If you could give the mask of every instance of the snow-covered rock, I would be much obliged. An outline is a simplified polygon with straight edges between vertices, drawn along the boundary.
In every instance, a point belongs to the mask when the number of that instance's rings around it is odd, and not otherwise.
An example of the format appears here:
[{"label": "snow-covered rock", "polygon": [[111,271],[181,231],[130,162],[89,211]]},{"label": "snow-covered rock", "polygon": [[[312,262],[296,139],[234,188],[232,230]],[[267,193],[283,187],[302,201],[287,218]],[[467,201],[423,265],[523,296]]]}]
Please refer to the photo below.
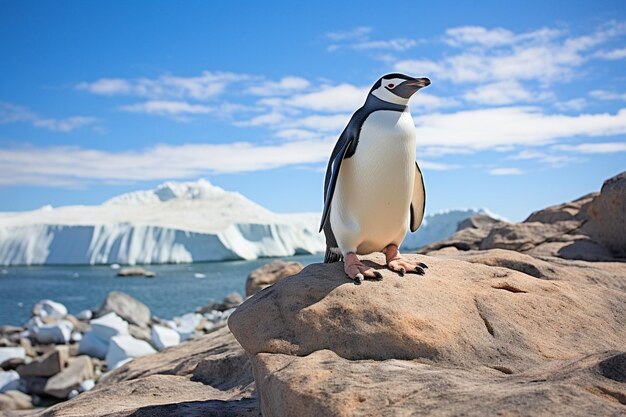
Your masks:
[{"label": "snow-covered rock", "polygon": [[428,215],[424,219],[420,228],[414,233],[408,233],[400,248],[407,250],[416,249],[429,243],[445,239],[452,235],[456,232],[459,223],[478,214],[487,214],[495,218],[501,218],[485,209],[460,209],[458,210],[448,210]]},{"label": "snow-covered rock", "polygon": [[202,314],[192,313],[188,313],[174,319],[177,325],[176,330],[179,334],[182,341],[187,339],[193,334],[203,318]]},{"label": "snow-covered rock", "polygon": [[93,316],[93,312],[90,310],[83,310],[77,314],[76,317],[77,319],[82,321],[86,321],[90,320]]},{"label": "snow-covered rock", "polygon": [[0,364],[10,359],[25,359],[25,349],[21,347],[0,347]]},{"label": "snow-covered rock", "polygon": [[153,344],[159,351],[164,349],[167,347],[178,345],[180,342],[180,336],[178,332],[172,329],[162,326],[154,324],[152,328],[151,335],[151,339]]},{"label": "snow-covered rock", "polygon": [[63,318],[68,314],[68,310],[63,304],[50,300],[40,300],[33,308],[33,315],[40,317],[42,319],[46,320],[46,319],[54,321],[59,320]]},{"label": "snow-covered rock", "polygon": [[108,341],[113,337],[119,335],[127,335],[129,332],[129,324],[114,312],[110,312],[90,322],[91,330],[95,336],[104,341]]},{"label": "snow-covered rock", "polygon": [[97,358],[101,359],[105,358],[108,351],[109,343],[97,337],[93,331],[87,331],[83,336],[79,343],[78,354],[82,355],[86,355]]},{"label": "snow-covered rock", "polygon": [[271,212],[235,192],[228,192],[204,180],[184,183],[169,182],[161,185],[154,190],[133,192],[116,197],[98,206],[72,206],[25,212],[0,213],[0,265],[57,264],[139,264],[248,259],[272,256],[286,256],[303,253],[316,253],[324,250],[323,236],[317,232],[319,214],[282,215]]},{"label": "snow-covered rock", "polygon": [[72,323],[66,320],[61,320],[50,324],[44,324],[33,328],[31,335],[36,341],[42,344],[66,344],[70,342],[73,328]]},{"label": "snow-covered rock", "polygon": [[108,352],[106,356],[107,367],[110,370],[114,369],[134,358],[151,354],[156,352],[156,350],[146,342],[135,338],[129,335],[121,335],[111,338]]},{"label": "snow-covered rock", "polygon": [[80,384],[79,387],[80,392],[85,392],[90,390],[94,388],[95,386],[95,381],[92,379],[87,379]]},{"label": "snow-covered rock", "polygon": [[0,393],[3,393],[9,390],[14,390],[19,388],[20,384],[20,376],[14,369],[9,371],[0,371]]}]

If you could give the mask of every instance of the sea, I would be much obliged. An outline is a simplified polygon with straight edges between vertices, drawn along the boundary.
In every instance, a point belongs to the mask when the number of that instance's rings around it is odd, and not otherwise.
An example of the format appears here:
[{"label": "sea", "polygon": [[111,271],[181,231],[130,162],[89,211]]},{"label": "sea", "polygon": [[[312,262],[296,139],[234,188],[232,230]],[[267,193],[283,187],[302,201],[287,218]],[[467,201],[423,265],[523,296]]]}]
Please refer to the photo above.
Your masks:
[{"label": "sea", "polygon": [[[248,273],[274,259],[258,259],[250,261],[237,261],[182,264],[146,265],[145,269],[156,273],[156,278],[134,277],[116,277],[117,271],[109,266],[38,266],[0,267],[0,325],[22,325],[30,319],[32,307],[41,299],[49,299],[64,304],[72,315],[86,309],[97,309],[110,291],[122,291],[138,299],[149,307],[153,315],[163,319],[169,319],[193,311],[198,307],[205,306],[211,301],[221,301],[228,293],[237,292],[245,298],[245,284]],[[323,261],[323,254],[287,257],[283,260],[300,262],[305,265]]]}]

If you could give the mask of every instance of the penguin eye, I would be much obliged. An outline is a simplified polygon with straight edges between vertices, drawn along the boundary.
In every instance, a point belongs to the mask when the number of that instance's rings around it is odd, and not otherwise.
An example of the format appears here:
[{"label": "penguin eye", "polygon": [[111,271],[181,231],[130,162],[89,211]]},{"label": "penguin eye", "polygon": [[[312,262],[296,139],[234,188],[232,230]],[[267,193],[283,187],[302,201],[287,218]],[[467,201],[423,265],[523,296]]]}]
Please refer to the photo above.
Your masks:
[{"label": "penguin eye", "polygon": [[388,83],[388,88],[394,88],[395,84],[391,83],[389,85]]}]

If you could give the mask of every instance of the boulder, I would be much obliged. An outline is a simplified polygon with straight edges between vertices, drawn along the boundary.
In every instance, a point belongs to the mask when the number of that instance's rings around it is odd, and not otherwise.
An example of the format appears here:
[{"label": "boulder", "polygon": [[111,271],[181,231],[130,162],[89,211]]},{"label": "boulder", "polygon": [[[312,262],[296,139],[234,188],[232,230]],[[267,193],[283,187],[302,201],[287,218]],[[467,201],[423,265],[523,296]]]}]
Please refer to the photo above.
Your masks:
[{"label": "boulder", "polygon": [[111,338],[108,351],[106,357],[107,366],[109,370],[115,369],[130,360],[139,357],[151,354],[156,352],[156,350],[146,342],[135,338],[129,335],[121,335]]},{"label": "boulder", "polygon": [[176,325],[176,330],[179,334],[182,341],[186,340],[192,336],[198,328],[201,323],[203,316],[199,314],[195,313],[188,313],[180,317],[174,318]]},{"label": "boulder", "polygon": [[289,276],[295,275],[302,270],[303,266],[301,263],[295,262],[288,262],[280,260],[275,260],[251,272],[248,277],[246,283],[246,298],[273,284]]},{"label": "boulder", "polygon": [[147,327],[150,322],[150,316],[151,316],[149,308],[138,300],[122,292],[114,291],[109,293],[100,308],[96,314],[96,317],[101,317],[111,312],[113,312],[128,322],[143,327]]},{"label": "boulder", "polygon": [[602,244],[617,256],[626,257],[626,171],[605,181],[603,185],[599,196],[593,199],[589,206],[588,212],[589,220],[585,225],[584,230],[595,240]]},{"label": "boulder", "polygon": [[81,321],[87,321],[91,320],[93,316],[93,312],[90,310],[81,310],[76,316],[77,319]]},{"label": "boulder", "polygon": [[24,348],[20,347],[0,347],[0,365],[9,360],[14,359],[25,359],[26,353]]},{"label": "boulder", "polygon": [[[474,256],[473,262],[452,259],[453,253],[443,258],[406,255],[409,259],[429,265],[424,277],[408,274],[402,278],[384,268],[384,256],[377,254],[363,257],[365,263],[380,269],[383,281],[366,281],[357,287],[344,276],[342,263],[309,265],[299,274],[284,280],[245,301],[228,319],[231,331],[251,357],[264,416],[307,415],[325,416],[370,415],[391,415],[505,415],[529,409],[528,416],[566,406],[567,412],[578,416],[613,414],[622,406],[615,399],[623,398],[623,387],[615,380],[626,379],[622,366],[626,366],[626,353],[622,353],[626,336],[626,298],[623,291],[593,281],[607,279],[606,271],[614,271],[612,278],[626,288],[626,263],[587,267],[588,262],[566,261],[557,265],[508,250],[496,250],[485,252],[456,252],[465,257]],[[605,380],[607,372],[616,374],[614,382]],[[613,367],[615,371],[601,371]]]},{"label": "boulder", "polygon": [[562,221],[578,221],[580,222],[588,220],[587,212],[590,203],[597,197],[599,193],[595,192],[586,195],[570,202],[563,203],[533,212],[524,222],[556,223]]},{"label": "boulder", "polygon": [[238,307],[244,300],[240,294],[236,292],[234,292],[229,294],[224,298],[220,311],[223,311]]},{"label": "boulder", "polygon": [[88,356],[79,356],[74,358],[70,358],[68,362],[68,366],[60,373],[50,378],[47,382],[44,388],[44,392],[48,395],[62,399],[66,399],[72,390],[78,389],[83,381],[94,378],[92,362]]},{"label": "boulder", "polygon": [[117,415],[217,416],[224,417],[261,417],[255,399],[252,371],[246,354],[227,329],[223,328],[210,335],[206,335],[155,354],[138,358],[110,372],[100,380],[96,389],[86,392],[71,400],[56,405],[46,410],[44,415],[52,417],[72,415],[87,415],[95,417]]},{"label": "boulder", "polygon": [[69,357],[69,350],[68,346],[57,346],[55,349],[34,360],[28,364],[23,365],[17,368],[17,372],[23,377],[49,377],[58,374],[64,369]]},{"label": "boulder", "polygon": [[67,308],[63,304],[49,300],[40,300],[33,308],[32,315],[40,317],[42,319],[51,319],[52,321],[56,321],[61,319],[65,317],[68,313]]},{"label": "boulder", "polygon": [[498,224],[503,223],[503,221],[490,216],[486,214],[477,214],[458,223],[456,232],[466,229],[470,228],[475,229],[489,229]]},{"label": "boulder", "polygon": [[28,395],[16,390],[10,390],[0,395],[0,411],[19,410],[25,410],[33,408],[32,398]]},{"label": "boulder", "polygon": [[148,271],[141,267],[125,267],[118,270],[117,275],[119,277],[124,277],[143,276],[149,278],[155,277],[156,275],[153,271]]},{"label": "boulder", "polygon": [[94,332],[90,331],[83,335],[83,337],[80,342],[77,353],[80,355],[87,355],[94,358],[105,359],[108,349],[108,340],[103,340],[96,336]]},{"label": "boulder", "polygon": [[90,322],[91,330],[95,336],[104,341],[108,341],[113,337],[119,335],[124,335],[129,334],[129,327],[128,323],[114,312],[110,312]]},{"label": "boulder", "polygon": [[0,371],[0,393],[3,393],[9,390],[14,390],[19,388],[20,384],[20,375],[15,371],[12,370],[8,371]]},{"label": "boulder", "polygon": [[167,327],[156,324],[152,326],[151,337],[153,345],[160,351],[168,347],[174,346],[180,344],[180,336],[178,332],[174,330]]},{"label": "boulder", "polygon": [[72,323],[66,320],[60,320],[53,323],[34,326],[31,331],[31,337],[37,342],[43,344],[66,344],[70,342],[73,328]]}]

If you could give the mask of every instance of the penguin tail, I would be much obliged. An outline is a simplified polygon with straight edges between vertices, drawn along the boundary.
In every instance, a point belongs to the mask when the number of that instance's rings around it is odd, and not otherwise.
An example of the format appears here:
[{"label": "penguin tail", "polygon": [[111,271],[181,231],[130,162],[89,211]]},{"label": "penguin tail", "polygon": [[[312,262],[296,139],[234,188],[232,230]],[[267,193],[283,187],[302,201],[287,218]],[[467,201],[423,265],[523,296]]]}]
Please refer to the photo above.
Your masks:
[{"label": "penguin tail", "polygon": [[338,252],[337,248],[333,248],[327,247],[326,250],[325,254],[324,263],[331,263],[338,262],[341,260],[341,256]]}]

